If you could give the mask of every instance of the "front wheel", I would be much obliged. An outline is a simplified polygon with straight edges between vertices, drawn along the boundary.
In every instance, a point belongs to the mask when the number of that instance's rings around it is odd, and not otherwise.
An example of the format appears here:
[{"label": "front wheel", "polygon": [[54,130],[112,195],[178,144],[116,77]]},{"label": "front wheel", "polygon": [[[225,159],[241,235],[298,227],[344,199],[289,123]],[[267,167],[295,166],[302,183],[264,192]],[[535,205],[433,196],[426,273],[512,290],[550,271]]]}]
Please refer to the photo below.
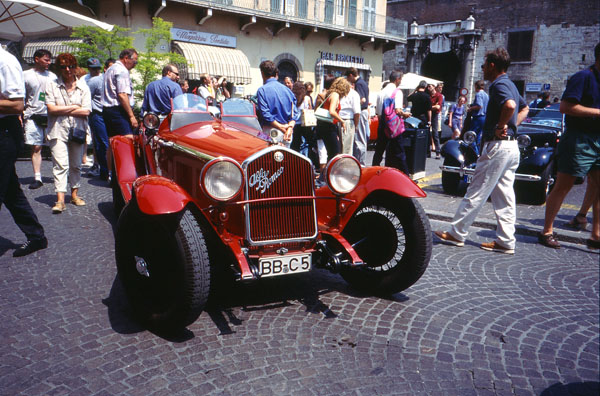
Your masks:
[{"label": "front wheel", "polygon": [[353,268],[344,268],[341,272],[342,277],[354,287],[378,293],[391,294],[399,292],[413,285],[423,274],[428,266],[432,250],[432,240],[430,223],[421,205],[415,199],[385,195],[370,201],[361,207],[354,215],[342,233],[365,263],[365,267]]},{"label": "front wheel", "polygon": [[208,254],[201,226],[192,212],[187,208],[181,213],[170,215],[146,215],[139,210],[136,202],[133,198],[122,212],[117,225],[115,248],[118,274],[135,314],[141,322],[152,328],[169,331],[180,329],[194,322],[200,314],[206,303],[209,294],[211,274]]}]

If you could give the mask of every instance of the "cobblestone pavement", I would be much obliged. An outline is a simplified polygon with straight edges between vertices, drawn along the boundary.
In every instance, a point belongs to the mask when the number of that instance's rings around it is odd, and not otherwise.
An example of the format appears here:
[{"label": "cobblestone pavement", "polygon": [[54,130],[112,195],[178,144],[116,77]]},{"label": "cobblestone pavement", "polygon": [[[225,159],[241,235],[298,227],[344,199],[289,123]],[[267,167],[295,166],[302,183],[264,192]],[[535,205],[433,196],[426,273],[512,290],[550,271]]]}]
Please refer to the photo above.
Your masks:
[{"label": "cobblestone pavement", "polygon": [[[255,285],[227,284],[208,310],[181,335],[169,338],[145,330],[133,321],[115,270],[111,193],[106,183],[85,178],[80,194],[89,203],[84,208],[68,204],[67,212],[53,216],[50,209],[55,200],[50,178],[40,190],[24,189],[47,232],[50,248],[19,259],[12,258],[12,249],[25,240],[5,208],[0,213],[0,313],[0,395],[431,395],[597,395],[599,391],[599,255],[570,242],[557,251],[539,246],[531,235],[518,235],[517,255],[511,256],[483,251],[476,244],[493,237],[493,230],[476,227],[464,248],[435,244],[429,269],[416,285],[391,297],[360,295],[339,277],[320,270],[296,277],[266,280]],[[17,163],[22,184],[31,183],[29,162]],[[50,175],[50,163],[44,160],[43,175]],[[445,224],[432,220],[434,230]]]}]

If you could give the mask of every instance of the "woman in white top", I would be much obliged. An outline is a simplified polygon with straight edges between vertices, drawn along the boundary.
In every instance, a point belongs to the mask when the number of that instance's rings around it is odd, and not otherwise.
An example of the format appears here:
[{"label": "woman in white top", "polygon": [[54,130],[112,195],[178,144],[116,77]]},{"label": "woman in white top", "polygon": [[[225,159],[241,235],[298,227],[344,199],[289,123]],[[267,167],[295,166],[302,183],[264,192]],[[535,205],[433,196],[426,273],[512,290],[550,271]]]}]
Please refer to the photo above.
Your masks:
[{"label": "woman in white top", "polygon": [[[87,118],[91,111],[91,97],[89,89],[83,79],[77,79],[77,60],[72,54],[62,53],[56,57],[56,66],[59,77],[57,81],[50,84],[46,93],[46,102],[48,110],[48,139],[52,155],[54,183],[57,194],[57,202],[52,209],[52,213],[61,213],[66,209],[65,202],[68,181],[71,185],[71,203],[77,206],[85,206],[85,201],[78,196],[80,185],[82,157],[88,124]],[[83,141],[75,140],[82,130]]]}]

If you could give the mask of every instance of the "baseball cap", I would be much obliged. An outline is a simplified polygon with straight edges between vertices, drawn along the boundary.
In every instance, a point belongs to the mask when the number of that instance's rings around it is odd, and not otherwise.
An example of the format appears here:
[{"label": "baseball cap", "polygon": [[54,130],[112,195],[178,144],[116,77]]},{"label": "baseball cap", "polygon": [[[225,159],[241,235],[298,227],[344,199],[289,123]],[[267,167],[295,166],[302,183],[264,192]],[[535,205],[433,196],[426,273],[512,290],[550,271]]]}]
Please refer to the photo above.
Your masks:
[{"label": "baseball cap", "polygon": [[96,58],[89,58],[87,61],[87,67],[90,68],[101,68],[102,66],[101,62]]}]

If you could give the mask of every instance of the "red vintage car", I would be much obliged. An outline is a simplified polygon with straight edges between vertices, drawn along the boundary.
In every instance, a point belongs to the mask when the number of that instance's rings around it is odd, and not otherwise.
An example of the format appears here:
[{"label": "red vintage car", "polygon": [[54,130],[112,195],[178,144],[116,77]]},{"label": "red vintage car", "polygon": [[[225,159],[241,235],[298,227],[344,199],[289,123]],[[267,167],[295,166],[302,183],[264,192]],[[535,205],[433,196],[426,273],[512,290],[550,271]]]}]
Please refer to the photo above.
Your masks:
[{"label": "red vintage car", "polygon": [[215,112],[198,96],[185,94],[173,100],[173,111],[160,124],[157,115],[146,114],[143,121],[145,131],[132,136],[119,136],[111,138],[113,202],[119,217],[116,229],[116,258],[118,273],[134,312],[146,325],[160,329],[178,329],[193,323],[203,309],[217,275],[229,270],[238,281],[248,282],[270,277],[291,276],[321,267],[337,273],[355,287],[382,294],[392,294],[408,288],[421,277],[429,263],[432,247],[430,226],[427,216],[415,198],[425,197],[425,193],[403,173],[386,167],[361,167],[355,158],[341,154],[327,163],[326,184],[318,186],[310,160],[280,144],[283,135],[275,129],[266,137],[257,121],[254,104],[242,99],[226,100]]}]

